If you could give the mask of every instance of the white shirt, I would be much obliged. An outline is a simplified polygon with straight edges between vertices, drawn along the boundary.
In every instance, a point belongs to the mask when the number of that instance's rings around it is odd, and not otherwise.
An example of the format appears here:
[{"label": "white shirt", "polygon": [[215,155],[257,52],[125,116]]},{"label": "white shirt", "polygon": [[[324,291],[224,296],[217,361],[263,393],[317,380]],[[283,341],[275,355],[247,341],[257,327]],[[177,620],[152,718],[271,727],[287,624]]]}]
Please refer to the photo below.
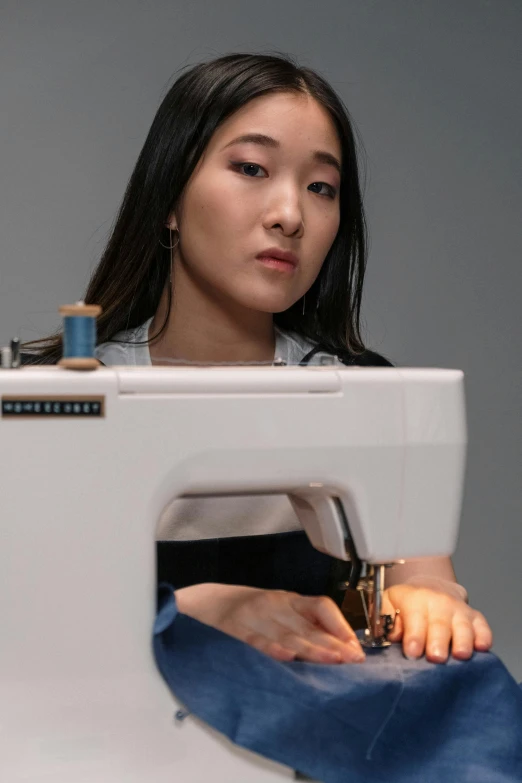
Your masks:
[{"label": "white shirt", "polygon": [[[117,333],[111,341],[98,345],[95,351],[95,356],[106,365],[110,366],[119,365],[148,366],[152,364],[147,342],[149,337],[148,332],[152,317],[143,324],[133,329]],[[294,333],[284,332],[275,326],[276,343],[274,355],[274,359],[282,359],[287,365],[298,364],[307,353],[312,350],[314,344]],[[314,355],[309,363],[311,365],[318,365],[322,362],[320,358],[330,356],[322,351]]]},{"label": "white shirt", "polygon": [[[159,520],[156,535],[157,540],[192,540],[209,538],[267,534],[292,531],[302,528],[285,494],[268,496],[177,499],[170,503],[164,510]],[[111,342],[100,344],[95,351],[96,357],[106,365],[133,365],[137,366],[152,365],[147,339],[151,318],[139,327],[116,334]],[[274,359],[281,359],[287,364],[297,364],[314,347],[312,343],[293,333],[284,332],[276,327],[276,343]],[[326,354],[317,352],[309,363],[317,366]]]}]

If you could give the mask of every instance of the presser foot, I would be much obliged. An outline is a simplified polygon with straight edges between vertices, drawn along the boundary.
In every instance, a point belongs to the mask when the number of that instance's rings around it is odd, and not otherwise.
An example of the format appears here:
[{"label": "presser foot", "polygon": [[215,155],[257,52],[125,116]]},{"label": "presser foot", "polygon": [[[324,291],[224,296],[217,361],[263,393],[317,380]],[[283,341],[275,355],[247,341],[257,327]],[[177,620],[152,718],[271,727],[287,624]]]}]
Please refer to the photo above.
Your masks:
[{"label": "presser foot", "polygon": [[389,615],[381,615],[379,625],[382,632],[377,635],[372,634],[370,629],[366,628],[364,632],[364,637],[361,643],[362,648],[377,650],[387,648],[392,644],[388,639],[388,635],[393,629],[398,611],[395,616]]}]

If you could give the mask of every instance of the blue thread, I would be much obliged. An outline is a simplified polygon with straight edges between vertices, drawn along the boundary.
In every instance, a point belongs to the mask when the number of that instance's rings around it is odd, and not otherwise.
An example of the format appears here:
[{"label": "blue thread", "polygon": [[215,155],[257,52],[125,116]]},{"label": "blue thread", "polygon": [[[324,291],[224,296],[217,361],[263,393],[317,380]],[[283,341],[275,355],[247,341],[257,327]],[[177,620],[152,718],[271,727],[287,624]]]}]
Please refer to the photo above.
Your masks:
[{"label": "blue thread", "polygon": [[64,316],[63,344],[63,358],[93,358],[96,342],[96,318],[88,316]]}]

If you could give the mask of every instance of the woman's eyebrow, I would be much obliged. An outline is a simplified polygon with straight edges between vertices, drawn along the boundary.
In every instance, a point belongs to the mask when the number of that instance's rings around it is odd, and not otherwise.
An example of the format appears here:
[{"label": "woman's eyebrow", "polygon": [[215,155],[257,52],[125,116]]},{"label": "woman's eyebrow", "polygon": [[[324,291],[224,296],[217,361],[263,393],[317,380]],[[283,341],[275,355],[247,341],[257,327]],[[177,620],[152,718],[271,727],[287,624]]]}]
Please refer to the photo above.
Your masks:
[{"label": "woman's eyebrow", "polygon": [[[279,148],[280,144],[277,140],[264,134],[251,133],[242,135],[229,142],[222,148],[223,150],[235,144],[246,143],[256,144],[270,148]],[[317,150],[312,153],[312,160],[331,166],[341,173],[341,165],[338,159],[331,153],[324,151]]]}]

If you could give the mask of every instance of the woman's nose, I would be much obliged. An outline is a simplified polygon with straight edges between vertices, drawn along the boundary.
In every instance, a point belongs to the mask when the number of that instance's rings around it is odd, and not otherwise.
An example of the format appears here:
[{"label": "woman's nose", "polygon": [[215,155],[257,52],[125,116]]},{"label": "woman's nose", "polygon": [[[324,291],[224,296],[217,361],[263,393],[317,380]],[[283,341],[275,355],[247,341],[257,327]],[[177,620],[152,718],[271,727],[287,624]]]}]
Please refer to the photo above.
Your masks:
[{"label": "woman's nose", "polygon": [[296,189],[287,186],[279,189],[274,193],[265,218],[265,229],[281,228],[285,235],[291,236],[302,233],[304,226],[304,218],[300,196]]}]

